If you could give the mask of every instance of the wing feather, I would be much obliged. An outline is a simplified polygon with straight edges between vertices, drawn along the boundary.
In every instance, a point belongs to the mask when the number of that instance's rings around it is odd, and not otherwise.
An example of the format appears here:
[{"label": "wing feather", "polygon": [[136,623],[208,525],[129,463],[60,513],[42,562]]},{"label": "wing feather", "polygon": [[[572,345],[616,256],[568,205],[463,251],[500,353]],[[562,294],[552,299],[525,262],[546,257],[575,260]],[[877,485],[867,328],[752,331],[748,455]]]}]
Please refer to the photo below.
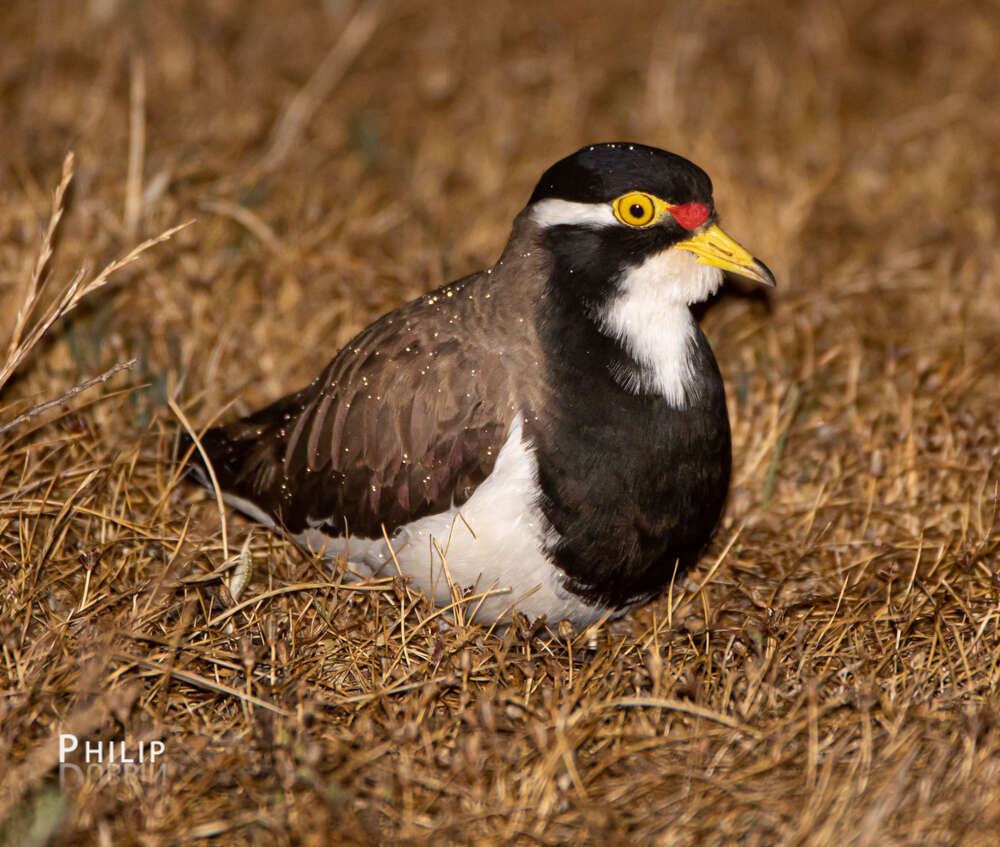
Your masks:
[{"label": "wing feather", "polygon": [[433,297],[424,297],[375,322],[347,345],[310,386],[243,420],[212,431],[205,438],[214,466],[225,465],[222,487],[254,502],[293,532],[321,523],[342,532],[345,520],[351,532],[374,538],[405,523],[464,502],[490,472],[518,407],[512,373],[479,326],[456,326]]}]

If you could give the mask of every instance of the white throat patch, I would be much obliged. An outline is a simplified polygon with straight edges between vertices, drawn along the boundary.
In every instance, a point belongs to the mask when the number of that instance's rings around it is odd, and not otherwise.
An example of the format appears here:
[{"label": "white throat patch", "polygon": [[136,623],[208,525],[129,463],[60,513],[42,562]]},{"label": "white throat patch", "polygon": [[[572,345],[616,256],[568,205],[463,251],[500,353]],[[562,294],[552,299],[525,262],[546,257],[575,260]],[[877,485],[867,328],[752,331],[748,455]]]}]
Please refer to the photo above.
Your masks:
[{"label": "white throat patch", "polygon": [[605,330],[620,341],[639,366],[639,373],[629,372],[614,373],[615,378],[625,389],[634,393],[652,392],[660,395],[677,408],[685,407],[691,398],[695,377],[693,359],[696,325],[688,305],[707,299],[720,287],[723,275],[720,269],[699,263],[691,252],[668,248],[626,272],[621,280],[621,291],[601,318]]}]

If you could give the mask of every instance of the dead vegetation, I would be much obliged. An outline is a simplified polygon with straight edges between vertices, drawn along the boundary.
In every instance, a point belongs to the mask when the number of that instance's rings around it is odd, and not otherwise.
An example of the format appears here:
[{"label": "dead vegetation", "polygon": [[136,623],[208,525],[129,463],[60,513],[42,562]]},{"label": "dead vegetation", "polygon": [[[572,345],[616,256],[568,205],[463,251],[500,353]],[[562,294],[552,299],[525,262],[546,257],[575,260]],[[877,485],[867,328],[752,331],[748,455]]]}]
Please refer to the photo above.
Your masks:
[{"label": "dead vegetation", "polygon": [[[0,829],[8,843],[381,843],[932,844],[995,845],[1000,826],[1000,272],[1000,75],[996,74],[997,5],[973,2],[720,3],[391,3],[83,2],[5,3],[0,71],[0,341],[0,518]],[[665,597],[595,634],[490,634],[432,609],[398,580],[345,586],[304,553],[230,514],[225,545],[215,501],[176,479],[177,410],[196,423],[253,407],[311,378],[342,342],[386,308],[494,259],[541,169],[585,142],[635,138],[686,154],[711,172],[727,228],[773,267],[781,285],[768,304],[732,290],[703,316],[728,384],[735,448],[734,486],[725,521],[703,563]],[[163,770],[59,781],[58,733],[91,740],[164,741]],[[119,269],[112,264],[193,217],[194,222]],[[67,152],[75,152],[75,175],[52,204]]]}]

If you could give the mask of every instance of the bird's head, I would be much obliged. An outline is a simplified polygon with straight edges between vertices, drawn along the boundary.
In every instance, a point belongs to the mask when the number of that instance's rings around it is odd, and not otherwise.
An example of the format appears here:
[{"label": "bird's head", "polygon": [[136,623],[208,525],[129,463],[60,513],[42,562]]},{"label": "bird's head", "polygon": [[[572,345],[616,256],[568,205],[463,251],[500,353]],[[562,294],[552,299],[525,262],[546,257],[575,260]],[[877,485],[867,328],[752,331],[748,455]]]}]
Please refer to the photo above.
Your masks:
[{"label": "bird's head", "polygon": [[524,212],[541,229],[541,237],[554,262],[553,284],[593,306],[638,285],[659,287],[659,296],[673,302],[689,304],[706,299],[718,288],[724,271],[770,286],[776,283],[769,269],[725,233],[718,225],[709,176],[685,158],[656,148],[630,143],[611,143],[586,147],[550,167],[542,176]]}]

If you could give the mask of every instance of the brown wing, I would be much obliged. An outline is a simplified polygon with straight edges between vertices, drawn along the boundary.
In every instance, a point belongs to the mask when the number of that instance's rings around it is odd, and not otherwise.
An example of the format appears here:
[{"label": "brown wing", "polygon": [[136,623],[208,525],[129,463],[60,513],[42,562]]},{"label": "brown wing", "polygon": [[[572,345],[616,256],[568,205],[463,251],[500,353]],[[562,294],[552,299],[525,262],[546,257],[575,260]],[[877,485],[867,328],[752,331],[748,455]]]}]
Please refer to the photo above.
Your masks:
[{"label": "brown wing", "polygon": [[504,352],[489,330],[490,319],[472,308],[466,288],[475,276],[416,300],[372,324],[345,347],[312,385],[242,420],[209,432],[203,440],[223,489],[250,500],[294,532],[322,522],[339,535],[346,524],[351,534],[374,538],[405,523],[464,502],[491,471],[518,407]]}]

